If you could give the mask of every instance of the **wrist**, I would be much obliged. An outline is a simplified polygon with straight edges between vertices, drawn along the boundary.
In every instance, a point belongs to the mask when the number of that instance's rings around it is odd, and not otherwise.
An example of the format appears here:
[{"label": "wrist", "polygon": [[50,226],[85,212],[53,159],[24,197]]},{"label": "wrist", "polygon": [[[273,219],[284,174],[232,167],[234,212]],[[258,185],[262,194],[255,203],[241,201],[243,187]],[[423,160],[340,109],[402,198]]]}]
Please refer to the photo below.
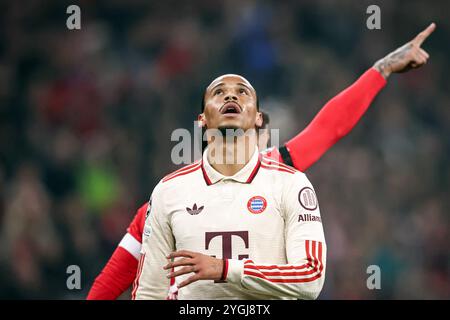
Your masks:
[{"label": "wrist", "polygon": [[226,259],[222,259],[222,272],[220,280],[223,281],[225,281],[227,277],[228,271],[228,260]]},{"label": "wrist", "polygon": [[234,284],[240,284],[243,276],[244,268],[244,260],[231,259],[227,259],[226,261],[227,265],[227,272],[225,280],[229,283]]},{"label": "wrist", "polygon": [[392,73],[385,59],[384,58],[382,59],[377,61],[373,66],[374,69],[377,70],[387,81],[387,79],[391,74]]}]

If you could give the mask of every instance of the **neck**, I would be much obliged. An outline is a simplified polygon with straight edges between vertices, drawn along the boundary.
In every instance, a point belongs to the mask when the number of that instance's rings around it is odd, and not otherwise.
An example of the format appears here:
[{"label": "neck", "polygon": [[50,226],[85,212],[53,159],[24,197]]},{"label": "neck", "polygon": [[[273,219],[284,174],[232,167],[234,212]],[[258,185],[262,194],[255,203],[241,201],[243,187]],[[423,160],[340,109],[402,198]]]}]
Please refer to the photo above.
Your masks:
[{"label": "neck", "polygon": [[235,137],[229,141],[231,139],[218,139],[208,144],[208,161],[215,170],[225,176],[232,176],[242,169],[250,160],[257,148],[255,136],[245,136]]}]

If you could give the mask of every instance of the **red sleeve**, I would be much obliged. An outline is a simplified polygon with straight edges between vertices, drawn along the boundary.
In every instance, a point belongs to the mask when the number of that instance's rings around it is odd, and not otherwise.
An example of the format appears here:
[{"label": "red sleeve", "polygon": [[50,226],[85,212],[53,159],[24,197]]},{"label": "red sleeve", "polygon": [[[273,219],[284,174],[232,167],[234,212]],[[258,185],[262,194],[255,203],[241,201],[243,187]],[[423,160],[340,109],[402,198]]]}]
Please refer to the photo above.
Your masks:
[{"label": "red sleeve", "polygon": [[136,276],[138,263],[138,256],[140,249],[140,245],[142,241],[142,234],[146,216],[147,204],[143,204],[138,210],[133,220],[127,230],[128,232],[114,252],[107,264],[95,280],[93,285],[87,297],[88,300],[112,300],[116,299],[131,286]]},{"label": "red sleeve", "polygon": [[109,261],[96,279],[87,296],[87,300],[114,300],[116,299],[131,286],[135,278],[137,270],[138,262],[135,257],[122,247],[117,247]]},{"label": "red sleeve", "polygon": [[127,230],[128,233],[132,235],[135,239],[141,243],[142,243],[142,236],[145,223],[146,216],[148,205],[148,203],[146,203],[140,207],[137,212],[133,220],[129,226]]},{"label": "red sleeve", "polygon": [[368,108],[375,97],[386,84],[386,80],[379,72],[370,67],[357,81],[326,103],[325,105],[306,128],[296,136],[285,144],[292,161],[292,165],[297,169],[303,172],[316,162],[323,154],[342,138],[351,131]]}]

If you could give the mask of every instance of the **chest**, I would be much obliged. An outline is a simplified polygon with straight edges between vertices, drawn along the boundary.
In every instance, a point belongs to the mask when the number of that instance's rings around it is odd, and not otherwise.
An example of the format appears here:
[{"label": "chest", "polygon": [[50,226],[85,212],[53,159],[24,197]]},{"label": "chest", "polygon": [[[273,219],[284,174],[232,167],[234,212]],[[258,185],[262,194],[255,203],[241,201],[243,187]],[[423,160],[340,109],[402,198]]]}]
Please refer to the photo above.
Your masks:
[{"label": "chest", "polygon": [[[270,185],[261,185],[257,188],[249,184],[244,184],[229,182],[222,182],[200,190],[194,188],[185,190],[170,206],[170,221],[173,234],[175,238],[177,249],[185,249],[198,251],[211,255],[232,258],[234,252],[247,253],[261,245],[266,245],[272,243],[278,243],[284,236],[284,221],[279,199],[276,198],[276,193]],[[244,258],[245,254],[233,258]]]}]

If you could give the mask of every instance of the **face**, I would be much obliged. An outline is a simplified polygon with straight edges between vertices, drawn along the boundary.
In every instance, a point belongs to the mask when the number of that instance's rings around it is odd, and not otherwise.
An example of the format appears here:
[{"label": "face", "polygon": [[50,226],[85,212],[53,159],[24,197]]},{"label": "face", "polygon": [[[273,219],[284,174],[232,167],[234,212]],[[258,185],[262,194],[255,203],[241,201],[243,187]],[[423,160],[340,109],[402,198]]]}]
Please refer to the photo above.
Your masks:
[{"label": "face", "polygon": [[259,128],[262,124],[262,117],[261,113],[257,111],[257,99],[255,90],[246,79],[238,75],[229,74],[216,78],[207,88],[205,94],[205,108],[203,113],[199,115],[198,119],[201,125],[209,129],[233,128],[245,130]]}]

